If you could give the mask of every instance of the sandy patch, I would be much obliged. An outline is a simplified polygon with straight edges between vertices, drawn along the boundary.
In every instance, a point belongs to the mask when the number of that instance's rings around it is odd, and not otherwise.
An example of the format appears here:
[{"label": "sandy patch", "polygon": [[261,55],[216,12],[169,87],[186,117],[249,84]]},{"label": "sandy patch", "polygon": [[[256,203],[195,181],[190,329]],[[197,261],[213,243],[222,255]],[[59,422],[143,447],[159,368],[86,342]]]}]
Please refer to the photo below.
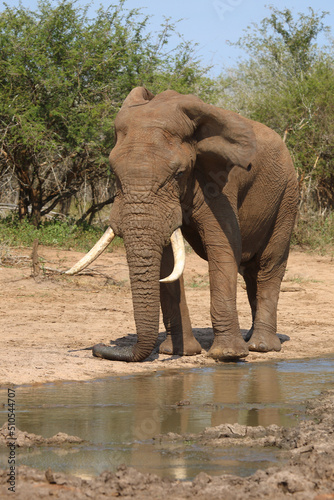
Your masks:
[{"label": "sandy patch", "polygon": [[[2,386],[12,384],[16,385],[68,380],[85,380],[117,374],[135,373],[170,368],[180,368],[214,364],[213,360],[205,356],[213,340],[209,311],[209,292],[207,263],[193,253],[188,253],[185,274],[187,299],[195,335],[203,346],[202,354],[191,357],[183,357],[160,355],[155,351],[146,361],[139,363],[114,362],[93,358],[90,350],[84,350],[99,342],[108,343],[124,337],[124,343],[133,343],[136,337],[126,259],[124,249],[118,249],[103,255],[93,264],[93,274],[70,277],[54,274],[46,270],[37,278],[31,277],[30,249],[11,249],[11,257],[0,269],[0,323],[1,327],[0,362],[0,382]],[[281,353],[250,353],[245,362],[292,359],[319,356],[333,353],[334,329],[334,260],[329,256],[318,256],[299,251],[292,251],[279,302],[278,331],[284,340]],[[47,247],[39,247],[39,253],[45,268],[67,269],[83,255],[76,252],[55,250]],[[238,285],[238,306],[240,325],[243,330],[250,328],[250,311],[242,278]],[[161,320],[159,340],[163,340],[164,327]]]}]

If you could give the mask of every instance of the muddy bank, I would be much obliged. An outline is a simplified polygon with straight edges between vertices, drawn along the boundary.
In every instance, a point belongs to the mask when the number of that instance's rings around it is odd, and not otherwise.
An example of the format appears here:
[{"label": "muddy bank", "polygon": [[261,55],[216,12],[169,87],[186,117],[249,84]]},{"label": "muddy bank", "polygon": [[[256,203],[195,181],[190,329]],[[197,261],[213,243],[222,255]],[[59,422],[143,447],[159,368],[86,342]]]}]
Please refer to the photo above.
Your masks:
[{"label": "muddy bank", "polygon": [[[270,498],[276,500],[291,498],[298,500],[328,500],[334,498],[334,389],[309,402],[307,412],[310,419],[302,422],[298,427],[288,429],[275,426],[265,427],[250,427],[238,425],[223,425],[207,429],[198,435],[182,435],[170,434],[156,437],[156,443],[166,440],[182,441],[190,438],[203,444],[218,446],[240,445],[255,446],[275,446],[286,450],[289,457],[288,463],[282,467],[272,467],[266,470],[257,471],[254,475],[244,478],[228,475],[211,477],[202,471],[193,481],[180,482],[164,479],[152,474],[142,474],[134,469],[122,466],[115,472],[105,472],[93,480],[86,480],[49,470],[41,472],[24,466],[17,469],[15,498],[22,500],[42,499],[50,496],[63,499],[74,499],[91,498],[100,499],[116,497],[158,500],[171,498],[180,499],[195,498],[199,500],[208,500],[222,498],[229,500]],[[7,470],[0,470],[0,498],[13,498],[13,493],[7,491]]]},{"label": "muddy bank", "polygon": [[[69,436],[68,434],[60,432],[53,436],[49,438],[45,438],[42,436],[19,430],[16,426],[15,431],[15,443],[16,447],[28,447],[41,446],[57,446],[67,444],[69,445],[83,443],[84,440],[76,436]],[[0,446],[6,446],[8,442],[11,438],[10,433],[8,429],[8,424],[6,421],[0,429]]]}]

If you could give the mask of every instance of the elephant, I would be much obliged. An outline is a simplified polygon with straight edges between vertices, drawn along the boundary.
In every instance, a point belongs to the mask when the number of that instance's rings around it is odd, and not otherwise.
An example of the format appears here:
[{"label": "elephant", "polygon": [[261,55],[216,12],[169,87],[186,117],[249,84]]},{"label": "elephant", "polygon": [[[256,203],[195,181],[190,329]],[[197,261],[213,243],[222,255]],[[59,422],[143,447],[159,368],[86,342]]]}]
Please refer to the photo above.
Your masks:
[{"label": "elephant", "polygon": [[[277,133],[263,124],[204,102],[196,95],[184,95],[169,89],[155,96],[143,86],[132,89],[115,118],[116,143],[110,154],[110,164],[116,179],[116,195],[111,211],[108,229],[92,250],[66,273],[75,274],[91,263],[107,246],[116,234],[123,238],[129,270],[137,341],[132,347],[98,344],[93,347],[93,355],[111,360],[142,361],[152,353],[158,337],[160,304],[167,335],[158,352],[173,355],[193,355],[201,353],[201,346],[193,334],[184,288],[183,273],[185,254],[183,237],[198,255],[208,261],[210,289],[210,309],[214,340],[207,355],[216,360],[226,361],[243,359],[252,351],[263,352],[280,351],[281,345],[277,332],[277,306],[281,283],[285,270],[298,206],[298,185],[294,166],[286,145]],[[245,340],[240,331],[236,303],[236,293],[238,272],[244,277],[252,316],[252,325]]]}]

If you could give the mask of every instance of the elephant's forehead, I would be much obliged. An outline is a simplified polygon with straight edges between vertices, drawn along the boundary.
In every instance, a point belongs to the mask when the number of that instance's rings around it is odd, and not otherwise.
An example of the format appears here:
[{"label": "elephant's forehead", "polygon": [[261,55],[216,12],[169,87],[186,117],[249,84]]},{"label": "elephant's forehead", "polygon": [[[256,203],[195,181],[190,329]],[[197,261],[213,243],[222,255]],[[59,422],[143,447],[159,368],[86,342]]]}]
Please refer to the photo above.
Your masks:
[{"label": "elephant's forehead", "polygon": [[130,107],[120,110],[116,118],[115,123],[116,130],[119,131],[138,133],[150,130],[150,134],[154,130],[162,130],[178,136],[190,133],[192,127],[192,123],[182,111],[178,105],[172,103],[169,107],[167,103],[154,103],[153,101],[143,105]]}]

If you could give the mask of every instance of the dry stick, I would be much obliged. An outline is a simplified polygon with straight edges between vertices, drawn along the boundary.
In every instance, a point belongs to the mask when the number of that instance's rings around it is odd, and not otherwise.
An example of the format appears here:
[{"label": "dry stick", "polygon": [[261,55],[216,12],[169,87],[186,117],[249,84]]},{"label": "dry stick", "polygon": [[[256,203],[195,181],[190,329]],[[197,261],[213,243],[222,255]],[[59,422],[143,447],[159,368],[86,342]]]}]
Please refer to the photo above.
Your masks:
[{"label": "dry stick", "polygon": [[40,273],[40,268],[38,254],[38,248],[39,242],[37,238],[36,238],[33,243],[32,258],[32,275],[34,278],[38,276]]},{"label": "dry stick", "polygon": [[[120,284],[114,278],[97,270],[86,270],[82,271],[79,273],[77,273],[77,276],[99,276],[109,280],[113,280],[114,284]],[[47,267],[43,266],[43,270],[59,274],[65,274],[65,271],[60,270],[55,268]]]}]

